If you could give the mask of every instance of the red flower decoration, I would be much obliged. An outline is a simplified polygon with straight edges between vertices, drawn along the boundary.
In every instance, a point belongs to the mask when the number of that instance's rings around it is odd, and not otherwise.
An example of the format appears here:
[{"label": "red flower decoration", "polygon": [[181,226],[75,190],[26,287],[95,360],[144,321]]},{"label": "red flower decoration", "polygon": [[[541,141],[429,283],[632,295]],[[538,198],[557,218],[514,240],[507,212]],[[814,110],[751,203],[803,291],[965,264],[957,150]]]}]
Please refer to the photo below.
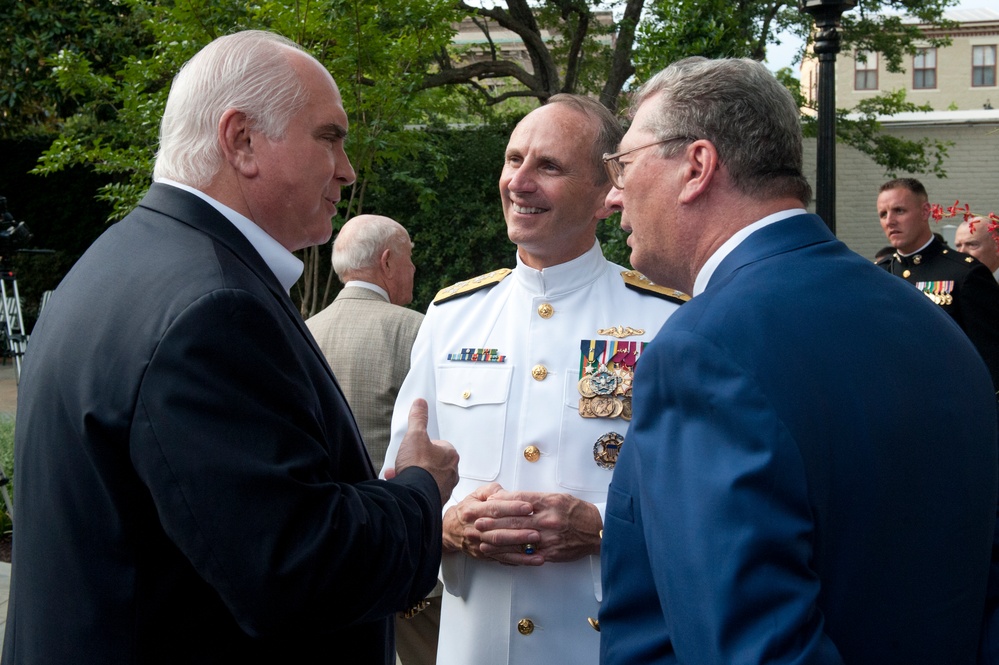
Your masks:
[{"label": "red flower decoration", "polygon": [[999,248],[999,216],[995,212],[991,212],[987,215],[980,215],[972,211],[969,204],[961,206],[959,200],[955,200],[954,204],[945,209],[939,204],[931,204],[931,217],[936,221],[941,221],[944,217],[951,218],[961,215],[964,221],[968,223],[970,232],[974,233],[976,224],[980,221],[988,221],[990,225],[986,228]]}]

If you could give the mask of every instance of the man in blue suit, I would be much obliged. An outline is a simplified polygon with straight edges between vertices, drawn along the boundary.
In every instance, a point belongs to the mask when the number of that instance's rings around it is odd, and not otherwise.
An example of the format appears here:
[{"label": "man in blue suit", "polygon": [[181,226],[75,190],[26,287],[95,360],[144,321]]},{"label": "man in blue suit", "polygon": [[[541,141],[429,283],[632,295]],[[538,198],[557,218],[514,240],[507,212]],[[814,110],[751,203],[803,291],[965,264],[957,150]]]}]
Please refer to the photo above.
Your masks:
[{"label": "man in blue suit", "polygon": [[59,285],[34,330],[19,388],[15,450],[17,521],[3,663],[329,663],[348,651],[356,663],[395,663],[392,615],[422,600],[434,585],[441,556],[441,510],[457,480],[457,455],[451,445],[431,442],[426,433],[427,404],[415,405],[391,481],[378,481],[342,391],[287,292],[303,270],[293,251],[328,240],[341,188],[355,179],[343,147],[348,125],[339,90],[326,68],[296,45],[271,33],[247,31],[218,38],[192,58],[174,80],[164,114],[153,185],[134,211],[96,241]]},{"label": "man in blue suit", "polygon": [[634,417],[610,486],[604,526],[602,568],[604,599],[600,615],[602,662],[616,663],[845,663],[856,664],[974,663],[984,603],[997,496],[996,416],[990,375],[971,343],[954,322],[920,293],[882,271],[835,239],[820,219],[804,211],[811,191],[802,173],[802,146],[798,110],[788,92],[757,61],[689,58],[667,68],[643,86],[634,103],[633,121],[617,153],[604,158],[615,185],[606,202],[621,211],[635,269],[693,294],[646,349],[635,381]]}]

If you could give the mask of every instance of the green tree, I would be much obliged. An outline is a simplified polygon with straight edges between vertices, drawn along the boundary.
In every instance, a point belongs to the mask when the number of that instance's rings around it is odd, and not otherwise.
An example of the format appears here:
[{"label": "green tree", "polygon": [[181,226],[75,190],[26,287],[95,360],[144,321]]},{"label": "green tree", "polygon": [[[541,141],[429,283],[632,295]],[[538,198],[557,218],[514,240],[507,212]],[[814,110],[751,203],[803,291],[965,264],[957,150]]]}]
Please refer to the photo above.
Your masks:
[{"label": "green tree", "polygon": [[[330,0],[302,3],[273,1],[255,4],[234,0],[192,0],[174,3],[158,3],[145,0],[123,0],[135,15],[143,15],[150,47],[122,59],[113,71],[96,68],[86,53],[64,49],[52,57],[53,73],[61,91],[73,91],[79,101],[74,114],[66,118],[61,132],[39,162],[38,173],[52,173],[77,164],[86,164],[109,177],[98,196],[112,206],[115,220],[128,213],[148,186],[157,139],[158,124],[174,72],[205,44],[220,35],[240,29],[255,28],[273,30],[301,44],[327,66],[338,83],[352,121],[348,150],[359,179],[346,195],[339,220],[362,212],[366,195],[384,186],[376,166],[413,154],[425,144],[425,132],[400,130],[407,126],[440,124],[459,113],[464,96],[454,89],[426,89],[420,84],[432,55],[449,44],[457,17],[453,4],[430,0],[398,0],[394,2],[366,2],[359,0]],[[326,248],[313,248],[302,253],[307,269],[295,292],[305,315],[319,310],[328,298],[332,284]],[[417,180],[422,187],[419,196],[433,198],[433,180],[441,175],[442,162],[430,154]]]},{"label": "green tree", "polygon": [[62,0],[35,0],[24,2],[14,0],[0,4],[0,29],[4,37],[0,40],[0,139],[50,135],[58,132],[62,120],[74,113],[79,102],[78,89],[61,87],[52,76],[53,58],[60,52],[76,53],[86,58],[95,71],[112,72],[125,57],[139,52],[149,44],[149,36],[142,28],[142,16],[132,13],[129,7],[116,0],[79,0],[69,3]]},{"label": "green tree", "polygon": [[[181,64],[215,36],[246,28],[272,29],[301,43],[327,66],[340,86],[352,124],[347,151],[359,174],[334,223],[367,210],[380,198],[390,200],[392,191],[406,191],[411,211],[440,210],[441,183],[451,168],[475,169],[457,165],[461,153],[446,154],[439,130],[454,122],[478,124],[495,117],[501,122],[511,101],[517,116],[558,91],[595,94],[613,110],[630,88],[667,63],[688,55],[762,57],[784,28],[807,34],[811,24],[791,0],[614,0],[605,4],[590,0],[508,0],[481,8],[457,0],[258,0],[82,0],[69,9],[54,0],[37,0],[0,9],[10,67],[3,70],[5,96],[0,98],[5,130],[59,132],[35,172],[49,174],[82,165],[97,172],[104,182],[97,195],[115,220],[130,210],[148,186],[159,121],[170,81]],[[860,0],[857,11],[846,16],[844,44],[882,50],[888,63],[914,49],[918,31],[879,11],[902,7],[922,20],[937,21],[950,0]],[[335,289],[326,246],[302,252],[307,269],[294,294],[306,316],[325,306]],[[900,155],[940,165],[932,143],[903,144],[879,138],[873,121],[862,128],[843,132],[843,137],[890,164]],[[479,26],[485,47],[454,48],[454,28],[463,18]],[[498,27],[514,32],[524,44],[530,65],[509,56],[491,35]],[[623,245],[612,223],[600,227],[610,246]],[[496,179],[480,176],[482,190],[494,196]],[[419,156],[418,167],[394,168]],[[608,22],[599,8],[612,8],[614,21]],[[480,174],[497,167],[492,161],[479,166]]]}]

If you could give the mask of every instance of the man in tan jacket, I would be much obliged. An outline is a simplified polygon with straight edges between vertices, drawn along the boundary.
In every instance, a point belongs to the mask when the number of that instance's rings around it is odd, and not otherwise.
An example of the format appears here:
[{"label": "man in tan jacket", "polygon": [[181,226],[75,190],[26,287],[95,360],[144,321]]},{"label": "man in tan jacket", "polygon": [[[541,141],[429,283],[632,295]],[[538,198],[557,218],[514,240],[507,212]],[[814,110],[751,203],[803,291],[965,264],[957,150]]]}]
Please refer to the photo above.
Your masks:
[{"label": "man in tan jacket", "polygon": [[[333,267],[344,287],[332,304],[306,322],[327,359],[350,405],[375,468],[381,468],[389,441],[392,412],[399,389],[410,367],[410,353],[424,314],[403,307],[412,301],[415,268],[411,260],[412,242],[405,228],[390,218],[376,215],[359,215],[349,220],[340,231],[333,245]],[[442,587],[439,582],[423,611],[396,621],[397,651],[404,665],[422,665],[435,663]]]}]

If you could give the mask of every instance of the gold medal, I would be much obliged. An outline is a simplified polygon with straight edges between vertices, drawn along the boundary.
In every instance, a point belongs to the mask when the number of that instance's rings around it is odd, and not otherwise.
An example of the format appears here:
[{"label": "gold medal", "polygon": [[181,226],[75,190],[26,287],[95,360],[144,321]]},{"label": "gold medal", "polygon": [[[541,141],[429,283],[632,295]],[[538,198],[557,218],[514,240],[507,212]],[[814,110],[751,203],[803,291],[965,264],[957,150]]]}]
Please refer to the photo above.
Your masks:
[{"label": "gold medal", "polygon": [[630,421],[632,417],[632,401],[631,397],[625,397],[621,399],[622,407],[621,418],[625,420]]},{"label": "gold medal", "polygon": [[614,404],[619,400],[609,396],[598,396],[594,397],[591,403],[593,416],[600,418],[611,418],[615,408]]},{"label": "gold medal", "polygon": [[612,418],[616,418],[621,416],[623,412],[623,400],[615,398],[614,400],[614,409],[610,417]]},{"label": "gold medal", "polygon": [[584,398],[592,398],[595,394],[593,391],[589,375],[582,377],[578,382],[578,391]]},{"label": "gold medal", "polygon": [[585,418],[595,418],[598,417],[594,414],[592,406],[592,398],[580,398],[578,406],[579,415]]}]

